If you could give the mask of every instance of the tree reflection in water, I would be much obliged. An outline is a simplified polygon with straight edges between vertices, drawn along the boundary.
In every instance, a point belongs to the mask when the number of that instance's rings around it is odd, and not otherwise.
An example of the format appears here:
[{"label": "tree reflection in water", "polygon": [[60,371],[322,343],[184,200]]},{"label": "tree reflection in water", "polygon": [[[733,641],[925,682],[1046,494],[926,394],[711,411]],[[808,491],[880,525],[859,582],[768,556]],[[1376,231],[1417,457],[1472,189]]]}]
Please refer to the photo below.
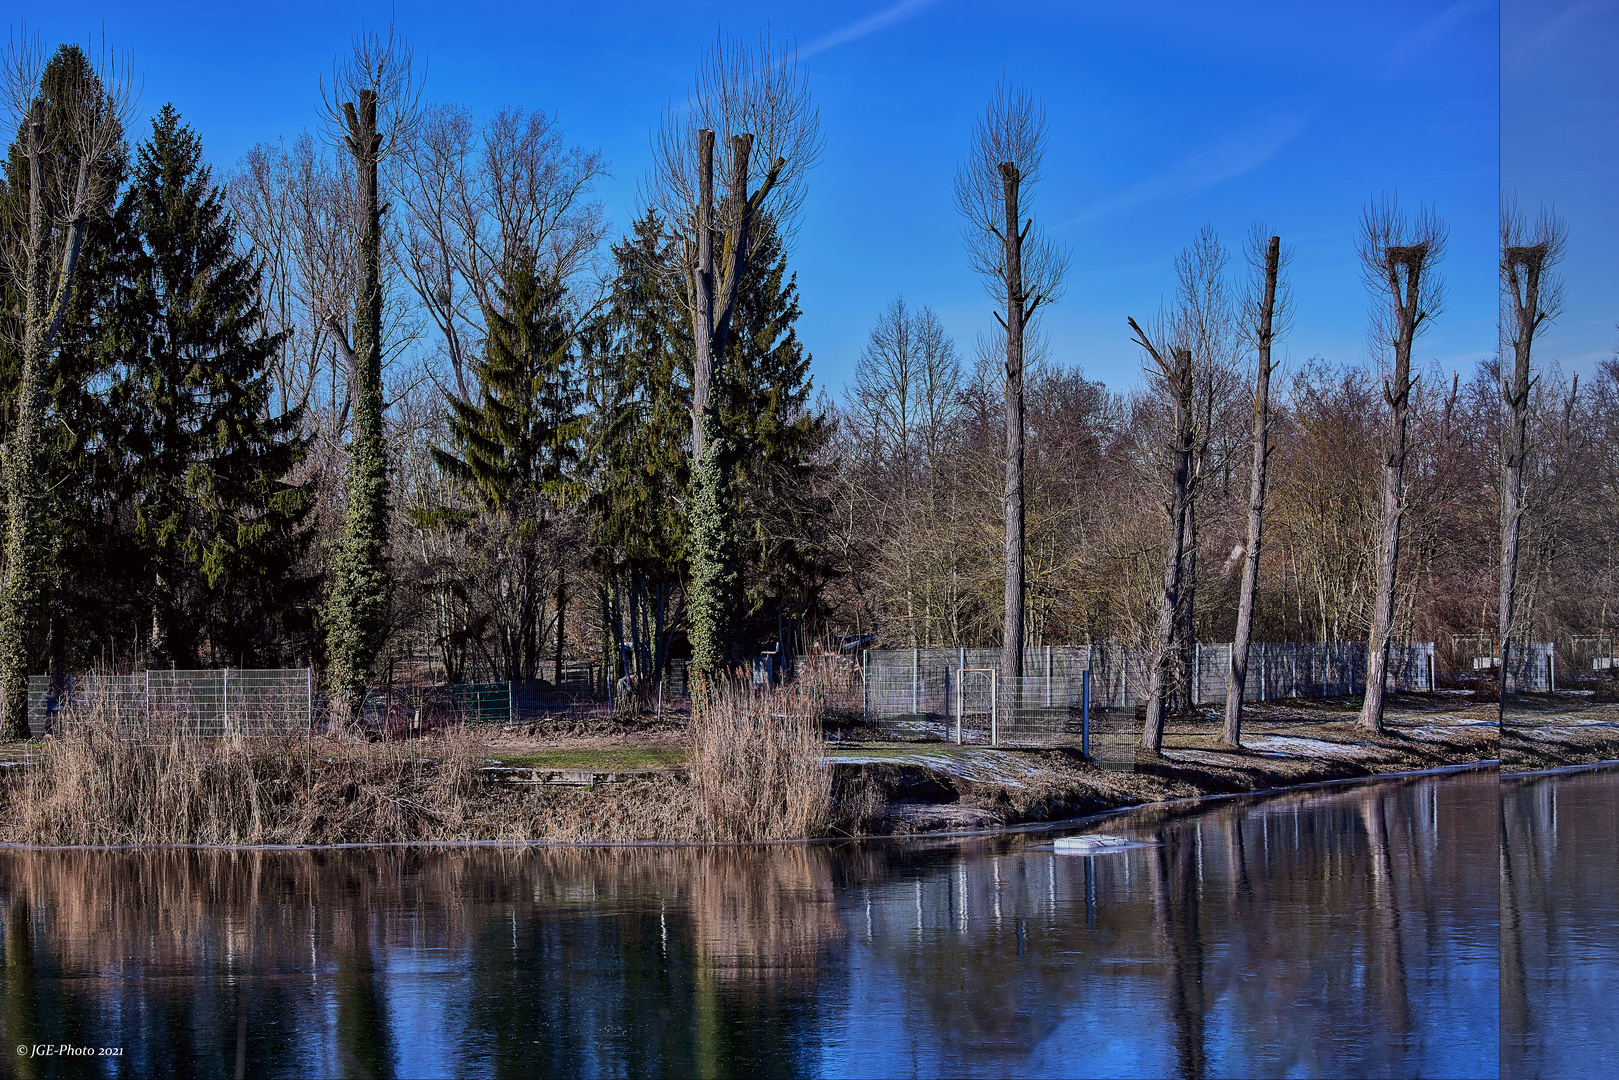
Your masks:
[{"label": "tree reflection in water", "polygon": [[1500,805],[1501,1005],[1501,1076],[1506,1077],[1607,1077],[1619,1074],[1619,1051],[1614,1044],[1614,1000],[1619,991],[1619,768],[1502,780]]},{"label": "tree reflection in water", "polygon": [[640,1074],[644,1075],[1028,1073],[1185,1076],[1492,1072],[1496,1061],[1495,776],[1489,773],[1396,781],[1135,813],[1105,826],[1146,843],[1115,854],[1078,858],[1052,852],[1049,833],[758,848],[438,849],[295,851],[0,851],[5,1023],[10,1040],[124,1046],[130,1072],[386,1075]]}]

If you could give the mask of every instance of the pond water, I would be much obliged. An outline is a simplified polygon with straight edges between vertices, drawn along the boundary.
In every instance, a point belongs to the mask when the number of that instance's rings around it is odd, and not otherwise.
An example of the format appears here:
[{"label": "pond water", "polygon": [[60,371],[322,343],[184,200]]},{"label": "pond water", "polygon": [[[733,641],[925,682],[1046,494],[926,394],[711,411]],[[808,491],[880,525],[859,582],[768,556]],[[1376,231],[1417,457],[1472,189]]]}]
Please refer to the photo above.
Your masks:
[{"label": "pond water", "polygon": [[[0,909],[4,942],[4,1071],[18,1075],[462,1075],[725,1075],[1490,1076],[1498,1070],[1500,916],[1497,776],[1489,770],[1394,780],[1135,812],[1079,827],[985,837],[749,848],[454,849],[209,852],[0,851]],[[1101,830],[1139,843],[1092,857],[1054,852],[1052,837]],[[15,1044],[122,1048],[117,1058],[15,1057]],[[1519,950],[1525,972],[1556,960],[1551,924]],[[1528,1014],[1562,1003],[1575,988],[1526,993]]]},{"label": "pond water", "polygon": [[1502,780],[1501,789],[1502,848],[1501,871],[1501,1074],[1505,1077],[1611,1077],[1619,1075],[1619,1055],[1615,1034],[1619,1029],[1619,816],[1619,769],[1607,769]]}]

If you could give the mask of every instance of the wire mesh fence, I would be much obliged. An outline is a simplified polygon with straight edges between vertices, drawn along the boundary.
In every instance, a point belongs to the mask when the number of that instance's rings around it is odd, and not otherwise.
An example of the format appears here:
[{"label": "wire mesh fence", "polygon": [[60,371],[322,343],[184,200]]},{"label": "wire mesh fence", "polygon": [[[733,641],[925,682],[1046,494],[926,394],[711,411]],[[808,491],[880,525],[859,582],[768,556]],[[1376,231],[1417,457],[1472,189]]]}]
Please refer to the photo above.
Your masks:
[{"label": "wire mesh fence", "polygon": [[[1030,745],[1076,740],[1083,720],[1083,680],[1090,673],[1092,729],[1106,744],[1113,712],[1130,713],[1148,697],[1148,657],[1144,650],[1115,645],[1033,647],[1024,650],[1022,677],[996,676],[996,721],[1011,741]],[[888,737],[904,739],[953,738],[957,696],[962,698],[964,742],[989,732],[988,692],[974,670],[1000,668],[1000,649],[957,649],[868,650],[859,657],[863,719]],[[1345,696],[1365,691],[1366,644],[1357,642],[1255,643],[1250,646],[1244,700]],[[1434,689],[1435,656],[1433,643],[1393,643],[1387,685],[1399,692],[1425,692]],[[1200,704],[1224,702],[1229,687],[1232,646],[1227,643],[1197,644],[1192,659],[1194,700]],[[801,667],[816,658],[799,657]]]},{"label": "wire mesh fence", "polygon": [[313,670],[305,669],[263,669],[151,670],[139,675],[79,675],[66,677],[54,691],[47,675],[29,677],[29,722],[31,734],[45,735],[60,717],[95,714],[126,728],[210,736],[230,734],[275,735],[308,733],[315,718]]}]

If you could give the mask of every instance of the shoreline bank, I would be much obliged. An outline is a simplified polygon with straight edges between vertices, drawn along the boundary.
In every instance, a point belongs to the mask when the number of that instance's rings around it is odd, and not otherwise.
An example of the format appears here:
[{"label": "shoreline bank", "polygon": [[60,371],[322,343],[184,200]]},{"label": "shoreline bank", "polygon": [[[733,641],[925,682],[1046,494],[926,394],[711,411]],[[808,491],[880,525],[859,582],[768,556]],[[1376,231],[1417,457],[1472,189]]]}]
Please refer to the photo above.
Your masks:
[{"label": "shoreline bank", "polygon": [[[1196,796],[1124,805],[1072,817],[1015,823],[992,828],[936,832],[863,834],[746,841],[680,841],[653,839],[622,841],[594,840],[569,841],[541,839],[519,840],[430,840],[317,844],[210,844],[188,843],[59,845],[35,844],[0,841],[0,851],[96,851],[115,852],[184,850],[258,852],[304,852],[420,848],[428,849],[623,848],[725,848],[882,841],[984,837],[1067,828],[1078,824],[1147,809],[1193,808],[1210,802],[1296,793],[1307,789],[1496,769],[1501,763],[1492,759],[1423,769],[1338,778],[1256,790]],[[1619,766],[1619,760],[1570,767],[1533,774],[1508,774],[1509,778]]]}]

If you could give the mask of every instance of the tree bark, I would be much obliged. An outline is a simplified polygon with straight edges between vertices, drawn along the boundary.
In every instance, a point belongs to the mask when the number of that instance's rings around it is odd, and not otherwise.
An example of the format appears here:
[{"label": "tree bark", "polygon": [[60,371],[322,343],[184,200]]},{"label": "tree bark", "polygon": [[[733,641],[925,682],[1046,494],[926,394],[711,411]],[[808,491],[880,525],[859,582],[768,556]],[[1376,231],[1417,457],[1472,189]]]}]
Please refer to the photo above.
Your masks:
[{"label": "tree bark", "polygon": [[1177,689],[1173,696],[1179,712],[1187,716],[1196,715],[1196,693],[1195,600],[1197,553],[1197,531],[1196,498],[1187,497],[1185,513],[1186,522],[1183,545],[1183,579],[1178,608],[1175,660],[1177,667]]},{"label": "tree bark", "polygon": [[[1410,372],[1412,345],[1419,320],[1423,317],[1417,305],[1421,277],[1427,256],[1426,245],[1388,248],[1386,263],[1395,307],[1396,329],[1392,378],[1385,386],[1385,398],[1390,408],[1386,455],[1384,459],[1383,526],[1379,549],[1378,586],[1368,651],[1365,697],[1356,727],[1371,734],[1382,734],[1386,678],[1394,613],[1394,599],[1404,507],[1404,474],[1408,458],[1407,441],[1409,398],[1413,383]],[[1399,279],[1399,269],[1405,269],[1404,282]]]},{"label": "tree bark", "polygon": [[774,186],[786,162],[780,158],[772,163],[755,193],[747,193],[748,166],[753,142],[751,133],[731,136],[730,178],[721,266],[716,269],[713,170],[714,132],[704,128],[698,132],[698,194],[693,223],[696,232],[691,287],[694,351],[692,415],[692,492],[690,497],[692,665],[702,682],[729,666],[736,646],[733,613],[736,551],[733,541],[735,511],[727,472],[732,463],[722,460],[712,396],[715,363],[723,356],[742,278],[749,268],[748,250],[752,219]]},{"label": "tree bark", "polygon": [[29,178],[23,354],[12,437],[4,459],[8,515],[6,537],[7,575],[0,601],[0,695],[4,698],[0,737],[19,740],[28,736],[28,676],[39,631],[49,559],[43,521],[45,448],[42,436],[46,403],[47,367],[71,297],[90,204],[90,161],[81,161],[56,281],[50,281],[50,228],[45,205],[45,155],[50,152],[45,135],[45,101],[37,98],[30,110],[25,148]]},{"label": "tree bark", "polygon": [[[1000,676],[1015,680],[1022,679],[1026,592],[1024,546],[1025,505],[1024,494],[1024,333],[1026,321],[1021,252],[1023,236],[1019,229],[1019,171],[1012,162],[1000,164],[1005,215],[1005,284],[1006,288],[1005,409],[1004,560],[1005,568],[1003,642]],[[1013,681],[1013,706],[1019,704],[1021,684]]]},{"label": "tree bark", "polygon": [[381,139],[378,130],[378,103],[375,91],[363,88],[357,95],[359,104],[344,104],[348,149],[355,162],[357,209],[360,219],[358,283],[355,301],[353,421],[347,482],[345,523],[328,608],[328,633],[333,699],[351,724],[362,711],[369,674],[380,652],[386,628],[389,583],[386,564],[388,484],[382,414],[381,357],[383,300],[381,290],[381,209],[379,203],[378,174]]},{"label": "tree bark", "polygon": [[1261,548],[1270,437],[1269,386],[1273,371],[1272,350],[1277,282],[1280,263],[1280,239],[1272,235],[1267,252],[1264,282],[1257,331],[1258,352],[1254,402],[1253,458],[1245,555],[1238,615],[1230,661],[1230,672],[1222,740],[1231,747],[1240,747],[1242,712],[1257,586],[1258,565]]},{"label": "tree bark", "polygon": [[1145,720],[1139,745],[1140,750],[1155,756],[1161,753],[1167,691],[1170,680],[1178,610],[1183,585],[1186,513],[1191,494],[1194,447],[1192,356],[1190,349],[1174,348],[1171,364],[1165,365],[1154,350],[1154,357],[1168,382],[1174,404],[1174,426],[1175,436],[1170,503],[1166,508],[1170,525],[1157,630],[1151,662]]},{"label": "tree bark", "polygon": [[1510,377],[1503,370],[1501,394],[1510,414],[1501,449],[1501,503],[1500,507],[1501,563],[1499,585],[1499,636],[1500,648],[1498,723],[1506,721],[1508,677],[1515,612],[1515,592],[1521,523],[1524,510],[1523,481],[1528,449],[1528,422],[1531,381],[1531,353],[1534,334],[1545,317],[1540,310],[1541,279],[1549,248],[1545,243],[1531,246],[1508,248],[1504,254],[1512,301],[1514,367]]}]

